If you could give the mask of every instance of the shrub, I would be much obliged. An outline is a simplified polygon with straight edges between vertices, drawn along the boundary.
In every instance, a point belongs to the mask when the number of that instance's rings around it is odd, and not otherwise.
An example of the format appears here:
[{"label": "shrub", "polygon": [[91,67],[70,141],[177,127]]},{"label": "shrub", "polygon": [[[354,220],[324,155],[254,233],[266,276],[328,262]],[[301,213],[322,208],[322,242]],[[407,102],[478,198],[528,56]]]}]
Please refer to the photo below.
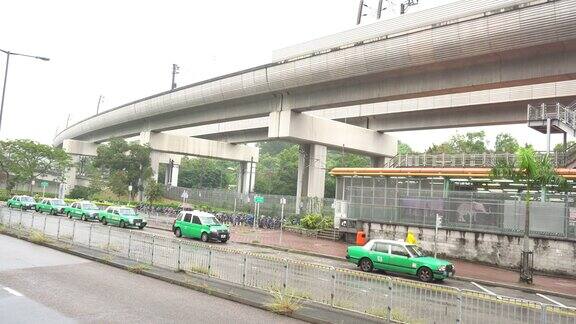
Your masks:
[{"label": "shrub", "polygon": [[161,199],[164,193],[164,187],[155,181],[149,181],[146,186],[145,191],[145,195],[148,200],[152,202],[156,201]]},{"label": "shrub", "polygon": [[333,226],[333,220],[330,218],[317,213],[310,213],[312,214],[308,214],[301,218],[300,222],[301,226],[307,229],[321,229],[328,228],[332,226]]},{"label": "shrub", "polygon": [[75,186],[70,192],[68,195],[68,198],[75,199],[90,199],[98,192],[93,189],[88,187],[80,186]]}]

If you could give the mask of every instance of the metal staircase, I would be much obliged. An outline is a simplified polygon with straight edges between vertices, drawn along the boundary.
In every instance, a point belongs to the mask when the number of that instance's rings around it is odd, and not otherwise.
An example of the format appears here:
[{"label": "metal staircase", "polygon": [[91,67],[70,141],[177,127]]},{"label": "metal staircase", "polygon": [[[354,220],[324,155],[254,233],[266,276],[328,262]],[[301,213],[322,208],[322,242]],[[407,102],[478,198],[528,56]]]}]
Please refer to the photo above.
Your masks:
[{"label": "metal staircase", "polygon": [[528,127],[532,128],[545,134],[548,134],[548,123],[550,123],[550,133],[564,133],[576,137],[576,101],[567,106],[560,103],[542,103],[539,105],[528,105],[527,113]]}]

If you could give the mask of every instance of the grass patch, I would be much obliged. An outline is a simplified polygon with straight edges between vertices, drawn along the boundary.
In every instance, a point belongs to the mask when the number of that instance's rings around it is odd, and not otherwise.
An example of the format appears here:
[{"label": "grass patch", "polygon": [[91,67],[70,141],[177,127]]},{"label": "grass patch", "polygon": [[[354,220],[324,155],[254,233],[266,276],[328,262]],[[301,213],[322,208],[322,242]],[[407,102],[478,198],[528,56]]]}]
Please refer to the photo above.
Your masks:
[{"label": "grass patch", "polygon": [[[396,309],[392,309],[390,318],[394,321],[404,323],[415,324],[419,324],[424,323],[423,321],[410,318],[408,315]],[[374,308],[372,309],[367,309],[366,313],[377,317],[384,318],[388,318],[388,308]]]},{"label": "grass patch", "polygon": [[189,272],[197,274],[201,274],[211,276],[217,276],[215,272],[211,270],[206,267],[196,266],[191,266],[188,270]]},{"label": "grass patch", "polygon": [[258,244],[261,242],[258,240],[252,240],[251,244],[252,243],[254,244]]},{"label": "grass patch", "polygon": [[37,244],[44,244],[50,242],[49,238],[43,233],[35,230],[34,230],[30,233],[29,237],[30,241]]},{"label": "grass patch", "polygon": [[274,298],[272,302],[265,305],[270,311],[275,313],[284,315],[291,314],[301,308],[301,299],[293,295],[288,294],[283,292],[272,292],[273,298]]},{"label": "grass patch", "polygon": [[0,223],[0,233],[2,233],[6,232],[6,227],[4,226],[5,225]]},{"label": "grass patch", "polygon": [[334,302],[334,307],[345,309],[355,310],[354,309],[354,304],[351,302],[347,300],[339,300]]},{"label": "grass patch", "polygon": [[112,262],[114,260],[114,256],[110,254],[106,254],[102,257],[101,257],[104,261],[108,262]]},{"label": "grass patch", "polygon": [[61,235],[59,236],[60,240],[72,241],[73,238],[72,235],[67,235],[68,234],[64,235]]},{"label": "grass patch", "polygon": [[140,274],[147,270],[151,269],[150,268],[147,264],[139,263],[128,266],[127,269],[128,271],[133,273]]},{"label": "grass patch", "polygon": [[303,291],[296,290],[291,288],[287,288],[285,289],[278,285],[270,285],[267,290],[272,291],[270,292],[278,294],[280,293],[290,295],[300,299],[312,300],[312,296],[311,293]]}]

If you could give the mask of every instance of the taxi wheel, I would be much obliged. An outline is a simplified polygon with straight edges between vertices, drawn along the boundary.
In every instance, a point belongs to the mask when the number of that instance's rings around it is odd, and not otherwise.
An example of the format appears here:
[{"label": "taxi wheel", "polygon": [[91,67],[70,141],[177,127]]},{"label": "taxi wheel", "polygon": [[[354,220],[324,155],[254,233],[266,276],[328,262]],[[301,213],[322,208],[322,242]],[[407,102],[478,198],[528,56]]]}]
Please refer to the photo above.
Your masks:
[{"label": "taxi wheel", "polygon": [[225,240],[221,240],[221,243],[225,243],[229,240],[227,239],[223,239]]},{"label": "taxi wheel", "polygon": [[176,228],[174,231],[175,236],[178,237],[182,237],[182,234],[180,228]]},{"label": "taxi wheel", "polygon": [[126,224],[122,219],[119,224],[120,227],[122,228],[126,228]]},{"label": "taxi wheel", "polygon": [[41,209],[37,209],[36,207],[35,211],[39,213],[42,213],[42,210]]},{"label": "taxi wheel", "polygon": [[424,282],[431,282],[433,279],[433,275],[432,270],[426,267],[423,267],[419,269],[417,274],[419,279]]},{"label": "taxi wheel", "polygon": [[86,215],[82,215],[82,219],[83,221],[87,221]]},{"label": "taxi wheel", "polygon": [[362,260],[361,258],[359,265],[360,265],[360,269],[365,272],[372,272],[373,268],[373,264],[371,260],[368,258],[363,258]]},{"label": "taxi wheel", "polygon": [[205,231],[204,233],[202,233],[201,237],[201,241],[204,242],[208,242],[208,235]]},{"label": "taxi wheel", "polygon": [[141,225],[138,227],[140,230],[144,229],[145,225]]},{"label": "taxi wheel", "polygon": [[102,218],[102,219],[101,221],[103,225],[107,225],[107,221],[106,218]]}]

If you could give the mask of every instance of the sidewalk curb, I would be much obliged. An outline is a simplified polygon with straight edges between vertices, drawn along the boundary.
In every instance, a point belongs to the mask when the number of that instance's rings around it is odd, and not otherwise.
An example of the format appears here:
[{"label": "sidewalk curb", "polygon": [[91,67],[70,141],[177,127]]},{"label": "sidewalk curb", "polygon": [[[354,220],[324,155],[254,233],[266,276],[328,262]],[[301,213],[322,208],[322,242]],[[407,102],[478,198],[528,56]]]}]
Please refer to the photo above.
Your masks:
[{"label": "sidewalk curb", "polygon": [[[275,314],[289,317],[303,321],[316,324],[326,324],[333,323],[335,319],[321,318],[317,316],[320,311],[331,313],[337,316],[346,315],[353,323],[359,321],[366,323],[381,323],[383,319],[358,312],[348,311],[341,309],[308,301],[302,301],[300,309],[293,313],[289,314]],[[217,288],[211,288],[206,285],[200,285],[187,281],[171,278],[155,272],[169,272],[177,275],[178,272],[172,270],[161,268],[151,265],[149,269],[136,273],[142,275],[210,295],[260,309],[272,313],[267,306],[267,303],[260,302],[222,291]],[[95,255],[72,249],[68,249],[52,243],[41,242],[35,242],[31,240],[26,236],[20,236],[14,233],[3,231],[0,235],[4,235],[25,241],[79,257],[123,270],[129,271],[129,266],[121,263],[105,259]],[[243,289],[261,295],[267,295],[266,291],[250,287],[240,286],[234,283],[222,281],[220,284],[229,286],[231,292],[233,288]],[[194,279],[221,281],[220,279],[202,276],[189,273],[185,273]],[[131,264],[139,264],[141,263],[119,256],[113,257],[123,259]],[[105,252],[93,251],[99,254]]]}]

